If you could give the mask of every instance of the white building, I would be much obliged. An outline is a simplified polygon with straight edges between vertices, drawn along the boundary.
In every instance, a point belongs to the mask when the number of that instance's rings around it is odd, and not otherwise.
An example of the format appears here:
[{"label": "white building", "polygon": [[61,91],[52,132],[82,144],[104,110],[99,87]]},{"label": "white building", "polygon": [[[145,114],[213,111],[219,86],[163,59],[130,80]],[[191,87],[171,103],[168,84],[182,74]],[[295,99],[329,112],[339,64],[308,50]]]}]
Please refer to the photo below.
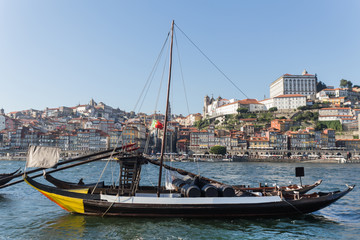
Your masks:
[{"label": "white building", "polygon": [[217,115],[216,110],[220,107],[227,104],[232,103],[233,103],[238,100],[233,99],[229,100],[225,99],[223,99],[220,97],[219,97],[215,100],[212,96],[211,100],[208,96],[205,96],[204,100],[203,115],[204,118],[209,117],[216,117]]},{"label": "white building", "polygon": [[350,123],[356,121],[356,114],[354,114],[351,108],[321,108],[323,109],[319,109],[319,116],[318,120],[321,121],[334,121],[338,120],[342,123]]},{"label": "white building", "polygon": [[270,99],[265,99],[258,102],[264,105],[265,110],[269,110],[270,108],[274,107],[274,99],[272,98],[268,98]]},{"label": "white building", "polygon": [[334,115],[352,115],[352,109],[350,108],[321,108],[323,109],[319,109],[319,116]]},{"label": "white building", "polygon": [[274,107],[277,107],[278,110],[287,109],[297,109],[297,108],[302,106],[306,106],[307,102],[306,101],[306,96],[299,94],[288,94],[286,95],[282,95],[274,97]]},{"label": "white building", "polygon": [[255,112],[262,111],[266,110],[265,105],[259,102],[255,99],[250,99],[238,100],[234,99],[226,100],[228,99],[223,99],[220,97],[216,100],[212,98],[210,99],[207,95],[204,100],[204,110],[203,117],[206,118],[213,118],[222,116],[226,115],[237,114],[237,110],[240,108],[247,108],[249,112]]},{"label": "white building", "polygon": [[274,97],[282,95],[295,94],[299,94],[304,95],[314,100],[316,93],[316,87],[317,79],[316,75],[308,74],[305,69],[301,75],[297,75],[285,74],[273,82],[270,86],[270,98],[274,98]]},{"label": "white building", "polygon": [[335,89],[330,88],[324,89],[315,95],[320,100],[326,100],[330,98],[333,98],[346,97],[353,100],[357,100],[360,99],[360,92],[356,91],[357,89],[354,90],[345,88],[337,88]]},{"label": "white building", "polygon": [[192,126],[194,125],[196,121],[198,121],[202,119],[202,115],[199,113],[195,113],[197,114],[191,114],[186,117],[184,122],[184,126],[189,127],[187,126]]}]

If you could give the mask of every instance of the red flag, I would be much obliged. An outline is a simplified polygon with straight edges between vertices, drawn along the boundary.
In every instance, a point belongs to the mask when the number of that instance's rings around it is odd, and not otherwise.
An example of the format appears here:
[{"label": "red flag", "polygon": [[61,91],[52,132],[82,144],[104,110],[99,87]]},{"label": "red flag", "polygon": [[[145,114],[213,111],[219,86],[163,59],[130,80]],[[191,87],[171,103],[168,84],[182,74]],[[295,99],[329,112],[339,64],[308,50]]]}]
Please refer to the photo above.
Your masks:
[{"label": "red flag", "polygon": [[155,126],[155,128],[157,128],[161,130],[162,128],[163,130],[163,124],[159,121],[158,120]]}]

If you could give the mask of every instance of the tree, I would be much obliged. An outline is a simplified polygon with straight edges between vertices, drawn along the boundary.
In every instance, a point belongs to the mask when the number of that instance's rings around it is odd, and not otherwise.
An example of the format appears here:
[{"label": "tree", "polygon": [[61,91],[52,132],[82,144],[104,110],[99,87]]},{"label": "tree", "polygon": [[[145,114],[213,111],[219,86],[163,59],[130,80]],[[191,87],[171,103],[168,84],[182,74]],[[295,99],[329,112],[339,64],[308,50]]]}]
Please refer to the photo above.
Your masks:
[{"label": "tree", "polygon": [[318,130],[322,130],[328,128],[335,129],[333,130],[339,131],[343,131],[342,126],[339,120],[335,120],[337,121],[325,121],[317,122],[315,129]]},{"label": "tree", "polygon": [[194,125],[198,130],[200,130],[210,125],[210,124],[209,120],[205,119],[206,120],[200,120],[195,122]]},{"label": "tree", "polygon": [[320,91],[327,88],[326,84],[321,81],[319,81],[318,83],[317,81],[316,90],[317,92],[321,92]]},{"label": "tree", "polygon": [[321,122],[317,122],[315,128],[316,131],[320,131],[327,128],[327,126]]},{"label": "tree", "polygon": [[221,146],[214,146],[210,148],[210,153],[214,154],[218,154],[225,155],[227,151],[226,148],[227,147]]},{"label": "tree", "polygon": [[307,108],[307,106],[301,106],[296,109],[300,110],[306,110]]},{"label": "tree", "polygon": [[353,86],[352,82],[344,79],[341,79],[340,82],[340,87],[346,88],[350,88],[348,89],[352,88],[352,84]]},{"label": "tree", "polygon": [[273,107],[269,109],[270,112],[274,112],[278,110],[277,107]]},{"label": "tree", "polygon": [[237,111],[239,114],[242,113],[248,113],[249,110],[246,108],[238,108]]},{"label": "tree", "polygon": [[292,131],[298,131],[300,128],[300,126],[291,126],[290,129]]}]

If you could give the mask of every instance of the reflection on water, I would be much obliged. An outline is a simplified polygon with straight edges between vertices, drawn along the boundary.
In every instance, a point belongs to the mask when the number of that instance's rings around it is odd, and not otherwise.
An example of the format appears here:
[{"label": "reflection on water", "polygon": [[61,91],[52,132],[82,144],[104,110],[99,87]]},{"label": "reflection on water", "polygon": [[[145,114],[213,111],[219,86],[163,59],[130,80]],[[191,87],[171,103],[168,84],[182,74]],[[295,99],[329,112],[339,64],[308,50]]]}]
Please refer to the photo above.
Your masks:
[{"label": "reflection on water", "polygon": [[85,220],[85,216],[79,215],[69,214],[65,214],[67,215],[60,216],[59,218],[55,219],[49,221],[44,224],[44,227],[41,228],[41,236],[46,237],[44,236],[49,236],[49,238],[51,238],[57,236],[61,236],[61,238],[66,239],[71,239],[82,238],[84,235],[85,225],[86,221]]},{"label": "reflection on water", "polygon": [[[0,190],[0,210],[2,214],[0,221],[0,239],[32,239],[271,239],[358,239],[360,231],[360,192],[358,188],[336,203],[329,207],[315,213],[294,218],[274,219],[193,219],[135,218],[97,217],[69,214],[35,190],[24,183]],[[304,166],[305,170],[304,184],[310,184],[320,179],[325,180],[317,189],[317,191],[329,191],[345,188],[345,183],[359,185],[360,179],[360,165],[316,164],[256,163],[168,163],[175,167],[183,168],[194,173],[200,173],[206,176],[228,184],[240,184],[256,186],[260,183],[286,185],[290,182],[299,184],[299,180],[295,176],[295,167]],[[67,181],[76,181],[83,177],[85,182],[92,182],[97,181],[105,162],[98,162],[56,173],[54,176]],[[158,168],[149,164],[143,168],[141,182],[156,185]],[[25,164],[22,162],[16,162],[0,161],[0,166],[3,172],[9,172]],[[107,168],[104,175],[107,182],[111,182],[117,172]],[[45,182],[42,178],[38,181]]]},{"label": "reflection on water", "polygon": [[116,239],[163,239],[165,235],[167,239],[232,239],[236,238],[247,239],[264,239],[268,238],[279,239],[308,239],[312,238],[319,239],[319,233],[325,234],[329,229],[341,231],[341,224],[320,215],[311,214],[294,218],[274,219],[188,219],[180,218],[176,219],[172,218],[127,218],[105,217],[106,218],[70,214],[66,214],[45,222],[38,233],[42,239],[48,238],[57,239],[88,239],[93,238]]}]

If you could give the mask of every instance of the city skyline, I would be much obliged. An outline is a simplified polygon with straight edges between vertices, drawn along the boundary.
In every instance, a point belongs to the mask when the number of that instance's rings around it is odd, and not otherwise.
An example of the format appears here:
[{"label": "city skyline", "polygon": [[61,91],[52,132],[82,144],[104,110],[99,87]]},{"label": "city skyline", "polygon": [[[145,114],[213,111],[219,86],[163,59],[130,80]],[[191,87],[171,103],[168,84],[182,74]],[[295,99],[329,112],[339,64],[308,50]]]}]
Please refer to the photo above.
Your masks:
[{"label": "city skyline", "polygon": [[[204,95],[241,99],[248,97],[260,100],[269,96],[269,85],[283,74],[300,74],[305,69],[311,74],[317,74],[318,80],[336,87],[342,77],[358,85],[360,73],[358,68],[360,51],[359,15],[360,5],[359,1],[303,1],[298,3],[285,1],[269,2],[241,2],[231,1],[226,4],[207,2],[143,1],[122,2],[112,1],[105,3],[93,1],[14,1],[0,1],[0,77],[2,84],[0,98],[0,108],[4,108],[5,112],[25,110],[31,108],[41,110],[47,107],[73,106],[77,104],[87,104],[90,98],[128,112],[132,111],[150,114],[157,110],[164,112],[165,93],[161,96],[156,110],[155,105],[159,87],[152,86],[145,101],[137,100],[156,60],[174,18],[176,24],[246,95],[242,94],[191,45],[178,29],[175,30],[182,68],[174,66],[172,108],[173,113],[185,115],[202,112]],[[160,65],[155,81],[160,81],[164,65]],[[178,63],[177,49],[174,58],[174,63]],[[185,94],[188,99],[189,110],[184,98]],[[183,92],[182,75],[186,88]]]}]

